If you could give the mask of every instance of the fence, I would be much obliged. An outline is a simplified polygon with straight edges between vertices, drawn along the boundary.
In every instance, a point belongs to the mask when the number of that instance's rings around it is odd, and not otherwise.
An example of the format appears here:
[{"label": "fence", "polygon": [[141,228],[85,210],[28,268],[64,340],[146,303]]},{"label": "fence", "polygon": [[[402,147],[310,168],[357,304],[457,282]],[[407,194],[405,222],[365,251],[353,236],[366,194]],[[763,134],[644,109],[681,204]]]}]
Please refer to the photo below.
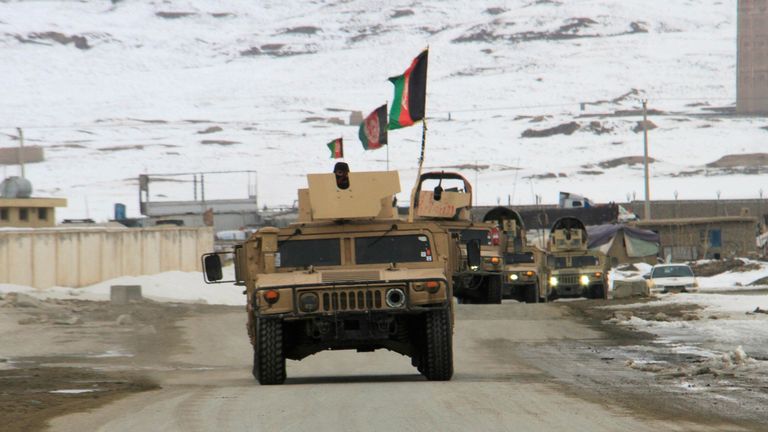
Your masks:
[{"label": "fence", "polygon": [[200,254],[213,250],[213,233],[210,227],[192,228],[172,227],[132,229],[95,227],[91,228],[63,228],[16,230],[0,230],[0,282],[42,288],[53,286],[82,287],[121,276],[146,275],[175,270],[186,271],[200,271]]}]

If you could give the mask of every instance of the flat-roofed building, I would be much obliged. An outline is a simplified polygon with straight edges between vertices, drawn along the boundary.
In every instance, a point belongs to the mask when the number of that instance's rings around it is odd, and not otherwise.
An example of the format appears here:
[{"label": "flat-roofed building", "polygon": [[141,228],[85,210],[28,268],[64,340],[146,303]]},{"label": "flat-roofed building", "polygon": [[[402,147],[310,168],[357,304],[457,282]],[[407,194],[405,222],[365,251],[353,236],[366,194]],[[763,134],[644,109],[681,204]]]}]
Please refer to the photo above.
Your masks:
[{"label": "flat-roofed building", "polygon": [[56,207],[66,207],[67,203],[66,199],[60,198],[0,198],[0,227],[21,227],[32,228],[53,227],[56,221],[55,214]]}]

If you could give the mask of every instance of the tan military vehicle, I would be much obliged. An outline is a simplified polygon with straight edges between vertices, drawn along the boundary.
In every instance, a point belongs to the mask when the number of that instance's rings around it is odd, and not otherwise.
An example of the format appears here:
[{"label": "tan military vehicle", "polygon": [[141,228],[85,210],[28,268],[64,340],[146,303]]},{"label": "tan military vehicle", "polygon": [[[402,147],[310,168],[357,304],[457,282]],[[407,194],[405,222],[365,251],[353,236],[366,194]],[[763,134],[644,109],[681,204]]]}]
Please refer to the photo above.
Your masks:
[{"label": "tan military vehicle", "polygon": [[566,297],[583,297],[599,299],[607,299],[607,290],[608,286],[607,273],[609,266],[608,260],[604,254],[587,250],[587,231],[584,225],[579,219],[571,217],[564,217],[556,220],[551,229],[548,244],[547,271],[547,299]]},{"label": "tan military vehicle", "polygon": [[488,222],[495,222],[497,226],[502,227],[501,238],[501,246],[503,254],[503,277],[502,294],[503,298],[516,300],[529,303],[535,303],[546,298],[546,284],[544,280],[546,273],[546,253],[537,247],[527,244],[525,226],[519,213],[506,207],[501,206],[492,209],[486,213],[483,219]]},{"label": "tan military vehicle", "polygon": [[[356,350],[362,352],[386,349],[411,357],[414,365],[428,380],[449,380],[453,373],[452,336],[453,328],[452,297],[452,259],[456,259],[450,234],[435,223],[423,221],[411,223],[398,219],[393,198],[400,188],[397,172],[345,172],[333,174],[308,174],[308,188],[299,192],[300,214],[298,222],[285,228],[262,228],[235,250],[235,283],[246,287],[248,319],[247,328],[254,349],[253,374],[261,384],[281,384],[286,378],[286,359],[300,360],[323,350]],[[204,260],[206,282],[223,282],[219,254],[206,254]]]},{"label": "tan military vehicle", "polygon": [[[498,228],[494,222],[473,222],[471,218],[472,186],[461,174],[449,172],[429,172],[421,175],[416,190],[414,209],[416,220],[433,220],[453,234],[459,243],[462,257],[453,272],[454,294],[462,303],[502,303],[502,261]],[[429,182],[438,184],[431,190],[425,187]],[[480,261],[473,265],[472,261]]]}]

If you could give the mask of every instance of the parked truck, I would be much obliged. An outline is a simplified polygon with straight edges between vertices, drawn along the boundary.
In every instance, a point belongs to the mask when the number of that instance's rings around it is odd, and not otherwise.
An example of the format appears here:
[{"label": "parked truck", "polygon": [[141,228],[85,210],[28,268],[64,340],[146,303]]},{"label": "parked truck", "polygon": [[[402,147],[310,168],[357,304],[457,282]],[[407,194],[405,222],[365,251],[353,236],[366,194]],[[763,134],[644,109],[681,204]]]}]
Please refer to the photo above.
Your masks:
[{"label": "parked truck", "polygon": [[607,258],[602,252],[590,251],[587,247],[587,231],[581,220],[573,217],[564,217],[555,221],[550,231],[547,248],[547,267],[546,280],[547,284],[546,297],[550,299],[569,297],[582,297],[598,299],[607,299],[608,278],[607,273],[609,266]]},{"label": "parked truck", "polygon": [[[234,284],[245,287],[248,335],[253,348],[253,374],[260,384],[282,384],[286,378],[286,359],[300,360],[324,350],[355,350],[362,352],[387,349],[410,357],[413,365],[429,380],[449,380],[453,373],[452,335],[453,331],[453,270],[457,265],[457,246],[446,229],[431,221],[421,220],[410,222],[398,219],[393,197],[400,189],[397,171],[347,173],[342,168],[333,174],[311,174],[307,176],[309,188],[299,191],[299,221],[285,228],[262,228],[234,250]],[[203,256],[206,282],[224,283],[219,253],[211,253]]]}]

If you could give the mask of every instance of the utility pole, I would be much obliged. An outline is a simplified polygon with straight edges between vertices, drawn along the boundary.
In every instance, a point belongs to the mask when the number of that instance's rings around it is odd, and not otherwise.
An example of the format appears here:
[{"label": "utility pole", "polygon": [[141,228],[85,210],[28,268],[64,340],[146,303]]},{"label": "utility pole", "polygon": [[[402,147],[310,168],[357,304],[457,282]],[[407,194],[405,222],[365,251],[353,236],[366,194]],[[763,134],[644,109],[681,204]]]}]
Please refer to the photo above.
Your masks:
[{"label": "utility pole", "polygon": [[648,155],[648,134],[647,111],[647,99],[643,99],[642,103],[643,107],[643,123],[644,145],[644,171],[645,191],[644,214],[646,220],[651,220],[650,197],[649,172]]},{"label": "utility pole", "polygon": [[18,152],[18,163],[20,164],[21,172],[21,177],[25,179],[25,175],[24,152],[24,140],[23,133],[22,129],[17,127],[17,131],[19,136],[19,140],[20,146]]}]

